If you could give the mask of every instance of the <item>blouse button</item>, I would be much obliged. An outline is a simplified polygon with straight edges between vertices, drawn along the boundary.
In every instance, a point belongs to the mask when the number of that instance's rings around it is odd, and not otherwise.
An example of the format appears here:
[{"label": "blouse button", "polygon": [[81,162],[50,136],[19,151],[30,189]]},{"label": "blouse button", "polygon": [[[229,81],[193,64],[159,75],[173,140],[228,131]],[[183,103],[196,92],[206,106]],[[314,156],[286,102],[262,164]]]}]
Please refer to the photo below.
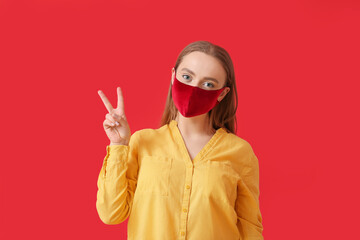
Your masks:
[{"label": "blouse button", "polygon": [[181,234],[183,237],[185,234],[185,232],[182,231]]},{"label": "blouse button", "polygon": [[183,212],[187,212],[187,208],[186,210],[184,207]]},{"label": "blouse button", "polygon": [[187,187],[185,188],[190,189],[190,186],[188,185],[185,186]]}]

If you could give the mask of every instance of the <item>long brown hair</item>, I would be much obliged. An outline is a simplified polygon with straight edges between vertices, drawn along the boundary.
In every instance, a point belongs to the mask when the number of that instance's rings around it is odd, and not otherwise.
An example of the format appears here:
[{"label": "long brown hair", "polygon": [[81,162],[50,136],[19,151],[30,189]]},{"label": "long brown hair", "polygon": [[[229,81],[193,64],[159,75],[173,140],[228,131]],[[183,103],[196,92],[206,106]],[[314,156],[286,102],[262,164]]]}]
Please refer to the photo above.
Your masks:
[{"label": "long brown hair", "polygon": [[[227,75],[224,87],[226,86],[230,88],[230,90],[217,106],[216,106],[208,112],[210,122],[210,126],[216,129],[223,127],[229,132],[236,134],[237,129],[236,112],[238,104],[238,100],[234,70],[233,63],[229,55],[226,50],[219,46],[211,43],[208,41],[195,41],[186,46],[180,53],[177,59],[174,67],[176,71],[184,57],[191,52],[198,51],[205,53],[218,59],[225,70]],[[163,113],[160,126],[170,123],[170,121],[176,119],[177,113],[178,111],[172,99],[171,82],[170,79],[170,84],[164,112]]]}]

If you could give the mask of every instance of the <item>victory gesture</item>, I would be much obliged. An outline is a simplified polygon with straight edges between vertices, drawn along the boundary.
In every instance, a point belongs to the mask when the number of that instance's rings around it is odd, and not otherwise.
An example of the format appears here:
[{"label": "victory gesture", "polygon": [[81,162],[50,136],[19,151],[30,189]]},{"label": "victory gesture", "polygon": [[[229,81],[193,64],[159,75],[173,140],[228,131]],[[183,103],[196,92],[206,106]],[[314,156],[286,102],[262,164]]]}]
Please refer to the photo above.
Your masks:
[{"label": "victory gesture", "polygon": [[124,108],[124,104],[122,92],[120,88],[121,87],[117,87],[117,95],[118,97],[117,108],[114,109],[105,94],[100,90],[98,92],[105,106],[109,113],[106,114],[106,118],[103,123],[104,129],[110,141],[110,145],[128,145],[130,139],[131,133],[130,128],[125,115]]}]

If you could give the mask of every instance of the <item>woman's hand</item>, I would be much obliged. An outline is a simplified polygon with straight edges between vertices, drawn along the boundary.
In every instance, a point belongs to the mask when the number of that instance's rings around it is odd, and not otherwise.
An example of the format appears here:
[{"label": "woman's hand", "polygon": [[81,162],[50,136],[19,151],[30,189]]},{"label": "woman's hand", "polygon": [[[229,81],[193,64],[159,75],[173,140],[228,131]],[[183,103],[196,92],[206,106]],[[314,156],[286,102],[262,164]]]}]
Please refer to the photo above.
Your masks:
[{"label": "woman's hand", "polygon": [[103,124],[104,129],[110,141],[110,145],[128,145],[130,139],[131,133],[130,128],[125,115],[124,108],[124,104],[122,92],[120,88],[121,87],[117,87],[117,93],[118,99],[117,108],[114,109],[104,93],[100,89],[98,92],[103,102],[109,113],[106,114]]}]

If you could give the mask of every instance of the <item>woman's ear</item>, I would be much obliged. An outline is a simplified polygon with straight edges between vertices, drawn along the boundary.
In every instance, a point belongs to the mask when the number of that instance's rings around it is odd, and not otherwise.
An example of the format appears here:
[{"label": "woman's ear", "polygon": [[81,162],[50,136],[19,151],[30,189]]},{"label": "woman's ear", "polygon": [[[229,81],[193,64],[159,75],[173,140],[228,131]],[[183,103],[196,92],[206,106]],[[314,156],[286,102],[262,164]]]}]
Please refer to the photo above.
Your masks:
[{"label": "woman's ear", "polygon": [[171,83],[172,85],[175,77],[175,70],[173,66],[172,71]]},{"label": "woman's ear", "polygon": [[230,90],[230,88],[228,87],[226,87],[219,96],[218,99],[219,102],[221,102],[221,101],[227,94]]}]

